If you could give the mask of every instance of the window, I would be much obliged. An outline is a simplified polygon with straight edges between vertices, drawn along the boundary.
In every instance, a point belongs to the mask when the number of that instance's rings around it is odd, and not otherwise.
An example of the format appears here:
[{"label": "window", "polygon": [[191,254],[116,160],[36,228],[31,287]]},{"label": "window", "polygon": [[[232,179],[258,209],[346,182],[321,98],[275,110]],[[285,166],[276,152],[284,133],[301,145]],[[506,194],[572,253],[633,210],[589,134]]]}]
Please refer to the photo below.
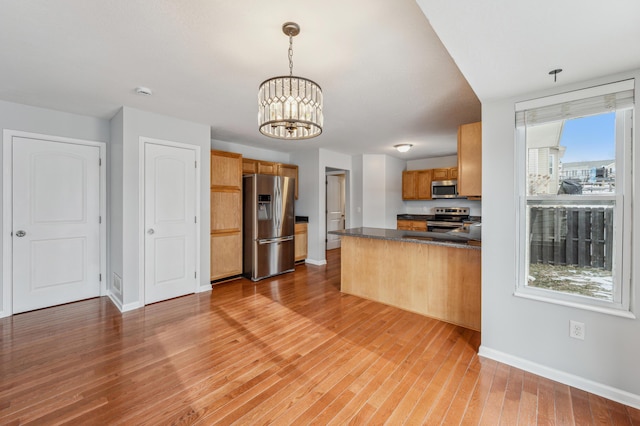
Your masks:
[{"label": "window", "polygon": [[631,174],[632,120],[634,97],[634,80],[620,82],[516,104],[516,138],[519,167],[519,191],[520,197],[518,226],[519,280],[515,294],[554,302],[597,309],[629,311],[631,194]]}]

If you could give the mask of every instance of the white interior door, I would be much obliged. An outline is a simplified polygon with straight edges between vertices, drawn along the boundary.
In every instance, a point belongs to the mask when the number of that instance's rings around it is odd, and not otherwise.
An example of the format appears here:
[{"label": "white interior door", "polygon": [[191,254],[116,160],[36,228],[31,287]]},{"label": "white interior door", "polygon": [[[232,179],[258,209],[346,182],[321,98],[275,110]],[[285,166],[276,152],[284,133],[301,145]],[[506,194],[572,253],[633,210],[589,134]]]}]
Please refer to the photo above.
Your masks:
[{"label": "white interior door", "polygon": [[12,144],[12,191],[13,219],[12,230],[13,312],[17,313],[99,296],[100,288],[100,147],[20,137],[14,137]]},{"label": "white interior door", "polygon": [[145,303],[151,303],[195,292],[197,279],[196,238],[197,227],[196,218],[196,154],[195,150],[146,142],[145,147],[144,201],[145,209],[145,258],[144,262],[145,278]]},{"label": "white interior door", "polygon": [[334,249],[340,247],[340,237],[336,235],[330,234],[327,232],[337,230],[344,230],[345,226],[345,175],[327,175],[326,194],[326,206],[327,211],[326,218],[327,239],[326,248],[328,250]]}]

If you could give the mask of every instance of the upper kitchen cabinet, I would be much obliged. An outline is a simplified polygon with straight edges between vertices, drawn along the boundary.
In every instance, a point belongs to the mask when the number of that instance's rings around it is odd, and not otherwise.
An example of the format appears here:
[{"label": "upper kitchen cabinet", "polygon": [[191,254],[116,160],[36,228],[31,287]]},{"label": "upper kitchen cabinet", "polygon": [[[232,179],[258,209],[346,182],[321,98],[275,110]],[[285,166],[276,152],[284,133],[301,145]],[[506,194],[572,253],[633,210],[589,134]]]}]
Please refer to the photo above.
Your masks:
[{"label": "upper kitchen cabinet", "polygon": [[425,170],[417,170],[417,199],[422,200],[432,200],[432,191],[431,187],[432,179],[432,174],[433,170]]},{"label": "upper kitchen cabinet", "polygon": [[280,176],[284,176],[294,178],[295,186],[295,199],[298,199],[298,166],[296,165],[278,163],[277,166],[276,175]]},{"label": "upper kitchen cabinet", "polygon": [[258,166],[257,164],[258,169],[257,173],[259,174],[268,175],[277,175],[278,169],[278,163],[271,162],[265,161],[258,161]]},{"label": "upper kitchen cabinet", "polygon": [[417,199],[417,171],[403,171],[402,178],[402,198],[405,200],[413,200]]},{"label": "upper kitchen cabinet", "polygon": [[298,199],[298,166],[296,165],[273,162],[246,158],[242,158],[242,175],[253,174],[258,174],[282,176],[290,177],[295,179],[295,199]]},{"label": "upper kitchen cabinet", "polygon": [[241,155],[233,153],[211,150],[211,168],[210,181],[212,187],[231,189],[240,189],[242,185],[242,176],[240,163]]},{"label": "upper kitchen cabinet", "polygon": [[405,200],[431,200],[431,192],[432,170],[426,169],[428,170],[419,170],[403,171],[402,180],[402,198]]},{"label": "upper kitchen cabinet", "polygon": [[432,180],[437,181],[457,179],[458,177],[458,167],[452,168],[446,168],[432,169]]},{"label": "upper kitchen cabinet", "polygon": [[273,175],[277,175],[278,163],[267,161],[250,159],[248,158],[243,158],[242,163],[242,174],[256,174]]},{"label": "upper kitchen cabinet", "polygon": [[247,158],[243,158],[242,161],[242,173],[243,175],[252,174],[257,174],[258,172],[258,160],[249,159]]},{"label": "upper kitchen cabinet", "polygon": [[482,129],[481,122],[460,125],[458,132],[458,192],[460,196],[465,196],[471,198],[481,197],[482,167]]}]

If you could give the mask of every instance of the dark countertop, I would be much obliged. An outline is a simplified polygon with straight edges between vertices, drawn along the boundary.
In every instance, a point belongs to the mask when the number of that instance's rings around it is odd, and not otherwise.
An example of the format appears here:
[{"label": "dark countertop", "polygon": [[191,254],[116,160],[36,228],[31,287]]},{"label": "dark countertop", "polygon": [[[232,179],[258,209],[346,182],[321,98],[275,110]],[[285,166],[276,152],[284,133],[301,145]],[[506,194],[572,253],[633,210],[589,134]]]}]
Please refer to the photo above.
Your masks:
[{"label": "dark countertop", "polygon": [[308,216],[295,216],[295,223],[309,223]]},{"label": "dark countertop", "polygon": [[434,215],[414,214],[398,214],[397,216],[397,220],[434,220],[435,216]]},{"label": "dark countertop", "polygon": [[447,233],[412,231],[408,231],[392,229],[362,227],[336,231],[330,231],[329,233],[334,235],[366,238],[415,243],[436,245],[481,250],[480,246],[467,244],[469,240],[479,241],[480,237],[480,228],[471,234],[463,232]]},{"label": "dark countertop", "polygon": [[[397,214],[397,220],[402,220],[431,221],[435,220],[435,215],[417,214]],[[481,216],[469,216],[469,222],[481,222]]]}]

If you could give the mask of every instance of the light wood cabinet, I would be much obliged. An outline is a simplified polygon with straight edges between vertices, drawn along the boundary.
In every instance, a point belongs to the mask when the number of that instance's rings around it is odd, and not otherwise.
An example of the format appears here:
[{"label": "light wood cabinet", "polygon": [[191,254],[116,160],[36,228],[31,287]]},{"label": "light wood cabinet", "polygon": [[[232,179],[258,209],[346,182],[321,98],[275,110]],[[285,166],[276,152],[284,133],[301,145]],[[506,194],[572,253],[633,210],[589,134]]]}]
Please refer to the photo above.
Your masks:
[{"label": "light wood cabinet", "polygon": [[480,249],[461,248],[411,242],[392,241],[350,236],[342,236],[341,292],[380,302],[475,330],[481,330],[481,253]]},{"label": "light wood cabinet", "polygon": [[308,251],[308,223],[295,223],[294,242],[294,258],[295,262],[303,261],[306,259]]},{"label": "light wood cabinet", "polygon": [[409,171],[403,171],[402,180],[402,198],[405,200],[428,200],[432,199],[431,192],[432,170],[411,170]]},{"label": "light wood cabinet", "polygon": [[278,167],[279,163],[261,160],[250,159],[248,158],[242,158],[242,174],[256,174],[273,175],[277,175]]},{"label": "light wood cabinet", "polygon": [[258,161],[253,159],[243,158],[242,161],[242,171],[243,175],[250,174],[254,174],[258,173]]},{"label": "light wood cabinet", "polygon": [[458,167],[452,168],[444,168],[432,169],[432,180],[436,181],[445,180],[457,179],[458,175]]},{"label": "light wood cabinet", "polygon": [[482,183],[482,129],[481,122],[460,125],[458,132],[458,192],[460,196],[475,197],[481,197]]},{"label": "light wood cabinet", "polygon": [[417,199],[417,186],[418,178],[417,171],[403,171],[402,178],[402,198],[405,200],[410,200]]},{"label": "light wood cabinet", "polygon": [[239,189],[242,185],[242,176],[240,162],[241,155],[233,153],[211,150],[211,165],[210,180],[212,188],[215,187],[225,187],[233,189]]},{"label": "light wood cabinet", "polygon": [[398,219],[397,222],[397,230],[418,231],[426,231],[427,229],[426,221],[422,220],[423,221],[415,220],[408,220]]},{"label": "light wood cabinet", "polygon": [[432,190],[431,186],[432,182],[432,170],[418,170],[417,173],[417,199],[422,200],[432,200]]},{"label": "light wood cabinet", "polygon": [[257,174],[272,175],[277,175],[278,165],[278,163],[263,161],[259,160],[257,166]]},{"label": "light wood cabinet", "polygon": [[211,220],[211,267],[210,280],[218,280],[242,274],[242,180],[243,162],[240,154],[211,150]]},{"label": "light wood cabinet", "polygon": [[260,174],[282,176],[286,176],[295,179],[295,199],[298,199],[298,165],[280,163],[246,158],[242,158],[242,174]]},{"label": "light wood cabinet", "polygon": [[242,272],[242,236],[241,232],[231,232],[227,233],[216,233],[211,235],[211,272],[210,281],[219,280],[240,275]]},{"label": "light wood cabinet", "polygon": [[284,176],[296,179],[295,180],[295,189],[294,193],[295,195],[295,199],[298,199],[298,166],[289,164],[277,163],[277,176]]}]

